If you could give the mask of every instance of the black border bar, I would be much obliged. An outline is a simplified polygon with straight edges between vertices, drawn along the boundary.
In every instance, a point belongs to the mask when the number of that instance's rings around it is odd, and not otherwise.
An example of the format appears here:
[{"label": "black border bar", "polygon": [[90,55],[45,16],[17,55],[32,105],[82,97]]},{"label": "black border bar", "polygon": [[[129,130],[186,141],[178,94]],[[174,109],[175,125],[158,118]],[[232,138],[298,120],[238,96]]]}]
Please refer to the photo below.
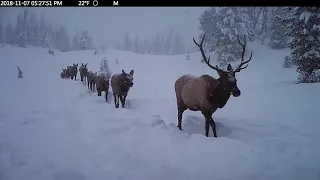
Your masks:
[{"label": "black border bar", "polygon": [[[302,0],[304,1],[298,0],[257,0],[259,1],[251,0],[240,0],[242,1],[236,0],[48,0],[52,2],[50,3],[46,0],[39,0],[47,3],[40,5],[39,3],[36,7],[49,7],[47,6],[54,7],[169,7],[167,6],[176,7],[201,7],[224,6],[320,6],[317,0]],[[25,4],[19,6],[23,7],[24,6],[32,7],[32,3],[28,3],[28,5]],[[62,6],[58,2],[62,2]],[[16,6],[20,5],[15,5]]]}]

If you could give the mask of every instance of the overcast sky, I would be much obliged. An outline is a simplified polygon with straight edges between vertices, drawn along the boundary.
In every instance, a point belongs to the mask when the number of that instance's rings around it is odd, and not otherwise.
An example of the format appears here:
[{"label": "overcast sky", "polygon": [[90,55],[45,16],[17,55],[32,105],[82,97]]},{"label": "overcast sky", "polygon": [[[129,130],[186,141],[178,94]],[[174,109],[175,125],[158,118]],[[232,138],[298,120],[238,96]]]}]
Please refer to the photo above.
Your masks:
[{"label": "overcast sky", "polygon": [[[54,23],[66,25],[70,33],[74,33],[77,29],[82,30],[88,30],[94,40],[94,44],[99,46],[102,45],[113,46],[118,41],[122,41],[125,33],[128,31],[132,36],[137,35],[141,37],[155,37],[156,33],[167,31],[171,28],[176,32],[180,33],[185,38],[185,42],[192,44],[192,37],[197,36],[200,32],[198,28],[199,24],[199,17],[205,9],[204,7],[122,7],[92,7],[56,8],[35,8],[29,8],[29,10],[39,14],[43,13]],[[15,19],[16,12],[22,12],[22,8],[6,8],[4,14],[3,12],[4,21]],[[0,11],[4,10],[2,7]]]}]

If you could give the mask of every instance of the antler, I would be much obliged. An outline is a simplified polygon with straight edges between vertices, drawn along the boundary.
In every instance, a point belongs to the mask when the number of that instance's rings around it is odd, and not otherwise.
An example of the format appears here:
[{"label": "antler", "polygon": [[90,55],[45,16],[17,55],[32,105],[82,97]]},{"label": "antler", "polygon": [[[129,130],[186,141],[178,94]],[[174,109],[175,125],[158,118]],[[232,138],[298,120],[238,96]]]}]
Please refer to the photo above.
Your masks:
[{"label": "antler", "polygon": [[[241,62],[238,66],[234,71],[235,72],[239,72],[244,69],[248,67],[248,64],[247,63],[251,61],[252,56],[252,52],[249,59],[250,60],[244,61],[244,56],[246,48],[246,37],[244,34],[244,43],[241,43],[240,40],[239,35],[237,38],[238,42],[242,48]],[[245,67],[241,67],[244,65],[246,64],[246,66]]]},{"label": "antler", "polygon": [[200,51],[202,55],[204,62],[211,68],[218,71],[218,70],[222,70],[218,68],[218,66],[215,67],[210,64],[210,56],[207,58],[205,55],[203,48],[203,44],[205,37],[206,34],[204,34],[202,39],[199,45],[198,43],[197,43],[193,37],[194,44],[195,43],[200,49]]}]

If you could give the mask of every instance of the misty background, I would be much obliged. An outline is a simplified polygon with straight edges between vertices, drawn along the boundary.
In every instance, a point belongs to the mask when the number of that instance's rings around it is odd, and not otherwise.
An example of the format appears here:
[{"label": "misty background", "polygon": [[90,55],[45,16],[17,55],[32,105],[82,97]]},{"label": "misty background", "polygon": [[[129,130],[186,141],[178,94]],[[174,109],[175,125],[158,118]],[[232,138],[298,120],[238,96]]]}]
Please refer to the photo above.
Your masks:
[{"label": "misty background", "polygon": [[[187,50],[195,50],[191,37],[196,36],[200,33],[199,27],[199,16],[203,13],[206,8],[202,7],[150,7],[146,8],[140,7],[123,7],[119,8],[105,7],[89,7],[83,8],[76,7],[72,8],[26,8],[30,13],[37,14],[39,17],[42,13],[52,24],[65,26],[69,35],[73,35],[77,31],[87,30],[95,47],[103,47],[111,48],[115,46],[117,42],[121,43],[127,32],[133,39],[136,36],[143,40],[147,39],[150,41],[158,35],[162,35],[167,34],[171,31],[180,35],[183,40]],[[12,22],[16,21],[17,14],[24,12],[23,8],[1,8],[1,20],[6,23],[10,21]]]},{"label": "misty background", "polygon": [[[106,7],[102,8],[92,7],[78,8],[0,8],[0,42],[1,46],[9,45],[22,47],[33,46],[46,48],[50,50],[54,49],[62,52],[79,50],[110,49],[129,51],[140,54],[168,55],[185,54],[187,61],[190,52],[200,51],[192,40],[193,36],[198,42],[206,34],[204,41],[204,53],[215,53],[219,68],[224,68],[228,64],[240,59],[243,51],[240,42],[244,43],[248,41],[266,44],[265,48],[280,49],[290,48],[291,54],[283,58],[284,67],[296,66],[299,73],[298,82],[320,82],[320,33],[320,7],[207,7],[125,7],[119,8]],[[204,62],[199,56],[199,62]]]}]

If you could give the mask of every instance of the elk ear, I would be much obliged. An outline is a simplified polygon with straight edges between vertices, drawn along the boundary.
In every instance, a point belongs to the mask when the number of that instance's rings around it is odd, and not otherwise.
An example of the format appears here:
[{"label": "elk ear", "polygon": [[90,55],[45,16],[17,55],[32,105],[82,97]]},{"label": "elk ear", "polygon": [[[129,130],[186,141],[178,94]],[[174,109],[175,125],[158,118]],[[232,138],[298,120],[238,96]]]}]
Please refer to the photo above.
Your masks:
[{"label": "elk ear", "polygon": [[132,76],[134,74],[134,70],[131,70],[130,73]]},{"label": "elk ear", "polygon": [[87,68],[88,63],[84,65],[86,66]]},{"label": "elk ear", "polygon": [[78,63],[76,65],[78,68]]},{"label": "elk ear", "polygon": [[73,66],[77,66],[74,64],[73,62]]},{"label": "elk ear", "polygon": [[122,72],[123,74],[127,74],[126,73],[123,69]]},{"label": "elk ear", "polygon": [[231,64],[228,64],[227,69],[227,71],[231,72],[232,70],[233,72],[233,66],[232,68]]},{"label": "elk ear", "polygon": [[83,62],[82,64],[81,62],[82,66],[84,66]]}]

